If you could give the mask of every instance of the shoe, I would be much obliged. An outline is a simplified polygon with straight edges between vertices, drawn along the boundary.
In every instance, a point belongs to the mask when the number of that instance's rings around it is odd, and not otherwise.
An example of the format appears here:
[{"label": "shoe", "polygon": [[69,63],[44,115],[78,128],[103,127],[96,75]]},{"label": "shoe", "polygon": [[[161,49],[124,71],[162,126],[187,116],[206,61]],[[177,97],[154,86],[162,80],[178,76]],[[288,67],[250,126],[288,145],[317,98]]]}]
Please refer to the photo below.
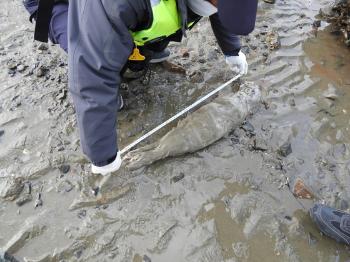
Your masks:
[{"label": "shoe", "polygon": [[119,101],[118,105],[119,103],[119,107],[118,111],[121,111],[124,107],[124,103],[122,95],[119,95],[119,99],[118,103]]},{"label": "shoe", "polygon": [[322,233],[336,240],[336,241],[350,245],[350,214],[346,213],[342,211],[331,208],[324,205],[319,204],[315,204],[313,208],[311,208],[309,212],[311,217],[318,227]]},{"label": "shoe", "polygon": [[150,61],[150,63],[159,63],[165,61],[169,58],[170,54],[170,50],[167,48],[159,52],[153,52],[152,57]]}]

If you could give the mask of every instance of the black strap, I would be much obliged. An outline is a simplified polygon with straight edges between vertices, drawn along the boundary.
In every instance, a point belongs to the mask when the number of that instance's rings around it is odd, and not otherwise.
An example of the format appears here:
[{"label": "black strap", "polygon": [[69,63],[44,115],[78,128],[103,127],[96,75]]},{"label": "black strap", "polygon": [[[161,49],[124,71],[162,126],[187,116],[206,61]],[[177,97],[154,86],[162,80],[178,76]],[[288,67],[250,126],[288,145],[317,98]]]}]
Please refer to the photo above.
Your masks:
[{"label": "black strap", "polygon": [[48,37],[49,29],[52,13],[53,7],[55,3],[55,0],[40,0],[37,13],[36,24],[35,28],[34,39],[43,42],[48,42]]}]

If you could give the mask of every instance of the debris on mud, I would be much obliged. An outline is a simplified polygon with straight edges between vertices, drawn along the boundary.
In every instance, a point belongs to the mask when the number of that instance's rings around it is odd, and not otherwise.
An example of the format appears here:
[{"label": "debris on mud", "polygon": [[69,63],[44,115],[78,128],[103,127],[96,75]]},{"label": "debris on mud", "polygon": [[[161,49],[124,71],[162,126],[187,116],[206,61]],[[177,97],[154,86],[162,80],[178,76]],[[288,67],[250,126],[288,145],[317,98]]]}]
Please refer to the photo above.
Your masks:
[{"label": "debris on mud", "polygon": [[280,48],[281,42],[280,44],[280,39],[278,33],[275,31],[269,31],[266,36],[266,40],[265,40],[268,47],[271,51],[276,49]]},{"label": "debris on mud", "polygon": [[130,185],[126,185],[126,186],[109,191],[102,194],[100,193],[96,196],[89,197],[85,196],[81,196],[77,199],[73,201],[73,202],[69,208],[70,211],[85,207],[98,206],[108,204],[121,198],[131,191],[132,190],[132,186]]},{"label": "debris on mud", "polygon": [[294,186],[293,190],[293,194],[298,198],[306,199],[310,199],[314,198],[314,196],[310,189],[308,189],[302,179],[298,178],[297,179]]},{"label": "debris on mud", "polygon": [[348,0],[339,0],[337,1],[336,1],[335,5],[326,9],[321,9],[320,12],[321,17],[331,24],[333,28],[333,32],[337,32],[341,34],[342,34],[346,46],[350,47],[350,1]]},{"label": "debris on mud", "polygon": [[183,74],[181,75],[186,75],[186,69],[181,66],[171,62],[167,61],[163,61],[162,64],[163,68],[164,68],[168,71],[174,73]]},{"label": "debris on mud", "polygon": [[22,206],[31,201],[32,201],[32,195],[30,194],[26,194],[22,196],[21,196],[16,200],[16,204],[19,206]]},{"label": "debris on mud", "polygon": [[176,183],[183,179],[185,177],[184,173],[180,173],[180,174],[175,176],[171,178],[171,183]]}]

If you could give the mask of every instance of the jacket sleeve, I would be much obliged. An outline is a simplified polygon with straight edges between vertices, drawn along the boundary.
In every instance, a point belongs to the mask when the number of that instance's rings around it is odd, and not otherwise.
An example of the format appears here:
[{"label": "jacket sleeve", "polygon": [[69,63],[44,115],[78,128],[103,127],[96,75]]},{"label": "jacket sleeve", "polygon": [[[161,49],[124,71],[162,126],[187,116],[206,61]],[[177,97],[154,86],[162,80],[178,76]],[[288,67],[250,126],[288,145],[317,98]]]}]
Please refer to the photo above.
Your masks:
[{"label": "jacket sleeve", "polygon": [[226,30],[220,21],[218,13],[214,13],[210,18],[211,25],[219,45],[223,53],[228,56],[237,56],[241,48],[240,40],[238,36],[231,33]]},{"label": "jacket sleeve", "polygon": [[83,151],[95,165],[103,166],[107,160],[112,158],[118,153],[116,128],[119,97],[119,87],[121,80],[120,73],[132,50],[133,41],[128,29],[135,26],[137,17],[130,5],[124,0],[113,1],[95,0],[75,0],[69,3],[68,35],[69,63],[69,88],[74,102],[80,135],[80,140]]}]

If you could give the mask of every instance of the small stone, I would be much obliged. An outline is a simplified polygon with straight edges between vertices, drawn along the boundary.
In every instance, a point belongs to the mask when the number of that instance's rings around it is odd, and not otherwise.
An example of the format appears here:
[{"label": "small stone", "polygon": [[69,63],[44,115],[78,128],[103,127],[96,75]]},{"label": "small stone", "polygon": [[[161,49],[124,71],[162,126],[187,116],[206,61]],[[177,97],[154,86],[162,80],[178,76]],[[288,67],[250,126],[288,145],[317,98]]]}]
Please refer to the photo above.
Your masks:
[{"label": "small stone", "polygon": [[296,105],[295,101],[292,97],[290,100],[289,98],[289,105],[293,107],[297,106]]},{"label": "small stone", "polygon": [[64,174],[67,174],[70,170],[70,165],[63,165],[59,167],[60,172]]},{"label": "small stone", "polygon": [[18,72],[23,72],[25,70],[25,66],[21,64],[21,65],[18,66],[17,69]]},{"label": "small stone", "polygon": [[11,70],[15,70],[17,67],[17,63],[13,61],[9,61],[7,65],[7,68]]},{"label": "small stone", "polygon": [[39,77],[41,77],[45,76],[45,70],[42,68],[38,68],[36,72],[36,76]]},{"label": "small stone", "polygon": [[144,255],[143,258],[143,262],[152,262],[152,260],[146,255]]},{"label": "small stone", "polygon": [[188,58],[190,56],[189,51],[188,49],[184,48],[185,49],[181,49],[180,52],[181,56],[184,58]]},{"label": "small stone", "polygon": [[86,217],[87,211],[83,209],[84,210],[79,211],[77,215],[78,217],[78,218],[82,219]]},{"label": "small stone", "polygon": [[260,138],[256,138],[255,140],[254,138],[253,148],[254,150],[261,151],[267,151],[268,149],[267,144],[264,140]]},{"label": "small stone", "polygon": [[41,198],[41,193],[38,193],[37,197],[37,201],[36,199],[34,206],[35,208],[40,207],[43,205],[43,202]]},{"label": "small stone", "polygon": [[286,215],[284,218],[289,221],[292,221],[292,218],[290,216]]},{"label": "small stone", "polygon": [[180,174],[171,178],[171,183],[176,183],[181,180],[185,177],[184,173],[180,173]]},{"label": "small stone", "polygon": [[286,157],[293,152],[292,151],[291,143],[288,141],[286,142],[278,149],[278,153],[283,157]]},{"label": "small stone", "polygon": [[321,25],[321,20],[315,20],[313,23],[313,27],[315,28],[319,28]]},{"label": "small stone", "polygon": [[8,74],[12,77],[16,74],[16,70],[10,69],[8,72]]},{"label": "small stone", "polygon": [[32,196],[29,194],[25,194],[25,195],[20,197],[20,198],[17,199],[16,203],[18,206],[22,206],[27,203],[31,201],[32,201]]},{"label": "small stone", "polygon": [[303,199],[310,199],[314,198],[314,194],[307,188],[302,179],[298,178],[297,179],[293,189],[293,193],[295,197]]}]

